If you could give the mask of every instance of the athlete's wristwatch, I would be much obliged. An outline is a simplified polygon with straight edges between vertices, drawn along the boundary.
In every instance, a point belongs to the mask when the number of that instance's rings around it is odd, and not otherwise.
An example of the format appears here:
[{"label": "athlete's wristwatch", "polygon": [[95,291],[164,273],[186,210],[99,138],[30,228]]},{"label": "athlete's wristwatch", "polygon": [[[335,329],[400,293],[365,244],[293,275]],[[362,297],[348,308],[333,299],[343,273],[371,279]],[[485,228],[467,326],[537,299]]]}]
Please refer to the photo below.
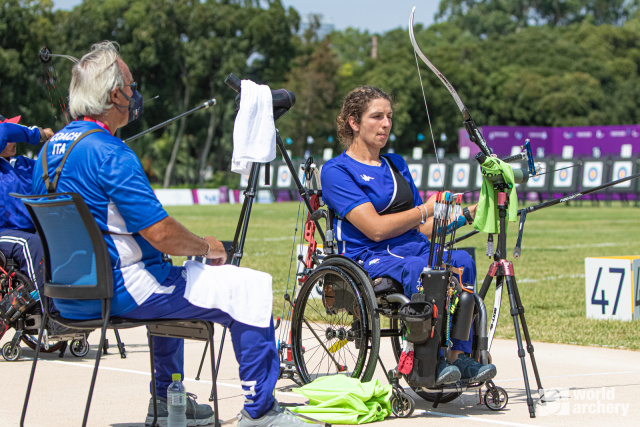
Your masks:
[{"label": "athlete's wristwatch", "polygon": [[475,221],[474,220],[471,215],[469,210],[466,206],[464,209],[463,207],[462,213],[465,218],[467,222],[467,224],[471,224]]}]

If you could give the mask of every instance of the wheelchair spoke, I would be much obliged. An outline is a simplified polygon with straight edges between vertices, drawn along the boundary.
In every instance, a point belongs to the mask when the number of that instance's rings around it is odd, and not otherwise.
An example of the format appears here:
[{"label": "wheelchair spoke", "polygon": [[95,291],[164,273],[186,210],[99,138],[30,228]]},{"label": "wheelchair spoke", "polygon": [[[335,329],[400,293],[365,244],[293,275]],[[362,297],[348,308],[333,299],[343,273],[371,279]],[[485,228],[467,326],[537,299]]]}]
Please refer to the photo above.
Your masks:
[{"label": "wheelchair spoke", "polygon": [[[377,355],[379,337],[374,346],[369,346],[369,329],[374,313],[371,299],[364,300],[362,296],[363,292],[354,280],[353,272],[331,266],[326,268],[320,267],[309,276],[300,291],[295,304],[292,328],[292,346],[295,362],[302,381],[307,383],[320,376],[334,375],[340,372],[352,377],[369,380],[376,365],[369,363],[372,358],[368,356],[374,347]],[[358,276],[358,280],[369,280],[367,276]],[[370,310],[372,314],[366,313]]]}]

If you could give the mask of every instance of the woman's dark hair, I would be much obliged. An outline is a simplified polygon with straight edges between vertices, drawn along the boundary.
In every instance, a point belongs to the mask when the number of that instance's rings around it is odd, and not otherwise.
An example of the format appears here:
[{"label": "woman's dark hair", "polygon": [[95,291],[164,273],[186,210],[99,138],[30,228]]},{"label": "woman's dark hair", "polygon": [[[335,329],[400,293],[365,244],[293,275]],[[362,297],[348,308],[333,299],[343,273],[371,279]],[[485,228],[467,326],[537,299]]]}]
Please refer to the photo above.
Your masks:
[{"label": "woman's dark hair", "polygon": [[386,99],[393,106],[392,97],[377,87],[365,85],[356,88],[347,94],[342,104],[340,113],[336,119],[337,127],[337,134],[340,141],[344,148],[347,150],[353,141],[354,136],[354,132],[349,123],[349,117],[353,117],[356,123],[361,123],[362,115],[368,108],[371,101],[378,99]]}]

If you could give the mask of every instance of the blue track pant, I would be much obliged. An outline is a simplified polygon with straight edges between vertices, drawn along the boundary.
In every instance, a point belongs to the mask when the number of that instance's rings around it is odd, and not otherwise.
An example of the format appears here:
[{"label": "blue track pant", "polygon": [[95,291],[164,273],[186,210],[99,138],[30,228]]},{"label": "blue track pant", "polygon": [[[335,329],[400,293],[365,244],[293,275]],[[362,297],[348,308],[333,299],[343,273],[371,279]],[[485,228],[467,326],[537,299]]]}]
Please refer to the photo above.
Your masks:
[{"label": "blue track pant", "polygon": [[[416,293],[420,284],[420,276],[428,261],[430,245],[429,240],[422,234],[414,233],[405,240],[394,245],[380,245],[359,255],[357,261],[363,262],[363,266],[372,278],[383,277],[391,277],[403,285],[405,295],[410,298],[412,294]],[[465,251],[452,251],[451,265],[464,268],[461,283],[467,283],[474,284],[476,280],[476,266],[470,255]],[[453,339],[452,350],[461,350],[467,353],[472,353],[471,330],[469,340],[463,341]],[[447,260],[449,252],[444,252],[443,260]]]},{"label": "blue track pant", "polygon": [[[173,267],[169,277],[161,284],[166,287],[175,286],[171,294],[159,293],[154,294],[139,307],[128,313],[124,317],[139,319],[171,318],[176,319],[197,319],[215,322],[228,327],[231,335],[236,358],[239,364],[239,371],[245,402],[245,410],[254,418],[260,417],[274,405],[273,391],[279,374],[279,362],[275,342],[273,321],[269,327],[263,328],[251,326],[235,321],[226,313],[221,310],[204,308],[193,305],[184,297],[186,281],[182,274],[184,267]],[[153,337],[157,392],[159,396],[166,397],[167,389],[173,373],[184,375],[184,344],[182,339],[159,337]]]}]

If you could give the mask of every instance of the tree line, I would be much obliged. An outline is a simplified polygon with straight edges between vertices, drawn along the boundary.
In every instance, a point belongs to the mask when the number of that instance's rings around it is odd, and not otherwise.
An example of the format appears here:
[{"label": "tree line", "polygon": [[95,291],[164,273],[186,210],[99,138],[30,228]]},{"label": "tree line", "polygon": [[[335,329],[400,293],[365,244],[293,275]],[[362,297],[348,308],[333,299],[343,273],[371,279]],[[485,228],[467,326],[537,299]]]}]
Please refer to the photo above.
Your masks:
[{"label": "tree line", "polygon": [[[302,156],[309,150],[318,157],[327,146],[339,152],[334,121],[345,93],[361,84],[377,85],[393,95],[395,102],[392,149],[407,155],[414,146],[422,146],[426,154],[433,152],[432,143],[450,153],[457,153],[457,132],[463,120],[449,92],[433,73],[413,55],[407,28],[398,28],[379,35],[351,28],[320,35],[321,15],[302,18],[294,8],[284,8],[279,0],[86,0],[71,11],[54,11],[51,0],[5,0],[0,10],[0,115],[23,115],[23,123],[59,129],[65,125],[64,112],[72,62],[54,55],[49,63],[41,63],[38,53],[45,45],[55,54],[79,57],[96,41],[115,40],[146,100],[158,96],[146,103],[143,118],[121,130],[124,139],[188,110],[211,98],[217,98],[216,106],[180,120],[131,143],[151,181],[163,186],[176,185],[201,186],[238,182],[228,171],[232,150],[232,131],[236,108],[235,93],[222,82],[229,73],[275,88],[284,87],[296,93],[297,105],[276,124],[294,156]],[[636,0],[442,0],[433,26],[415,28],[416,39],[429,59],[451,82],[479,125],[569,126],[640,123],[640,17]],[[213,177],[205,179],[207,170],[213,170]],[[18,147],[24,154],[30,147]]]}]

